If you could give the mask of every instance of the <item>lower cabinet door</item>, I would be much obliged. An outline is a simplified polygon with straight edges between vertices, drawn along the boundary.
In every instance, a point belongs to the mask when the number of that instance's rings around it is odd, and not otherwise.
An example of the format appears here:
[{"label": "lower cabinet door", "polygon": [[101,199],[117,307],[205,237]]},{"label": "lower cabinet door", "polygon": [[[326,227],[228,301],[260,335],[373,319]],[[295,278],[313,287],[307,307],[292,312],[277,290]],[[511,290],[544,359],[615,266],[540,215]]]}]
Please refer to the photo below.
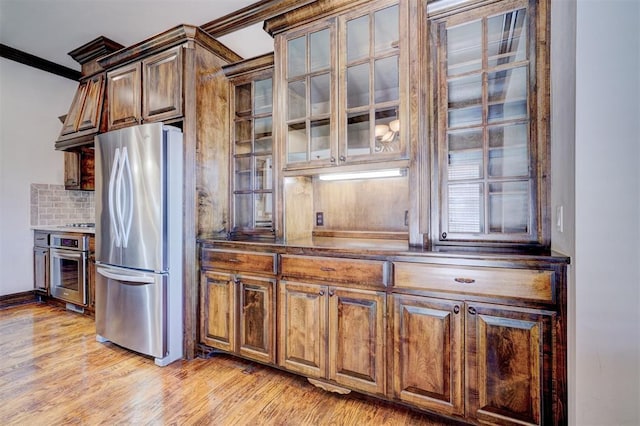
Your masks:
[{"label": "lower cabinet door", "polygon": [[386,305],[386,296],[384,292],[344,289],[329,287],[329,379],[352,388],[376,394],[385,394],[386,388],[386,358],[385,353],[386,323],[385,319]]},{"label": "lower cabinet door", "polygon": [[552,358],[553,354],[552,333],[555,313],[476,303],[469,303],[466,309],[467,382],[468,386],[467,399],[467,416],[487,423],[530,425],[553,424],[552,389]]},{"label": "lower cabinet door", "polygon": [[463,385],[464,369],[463,361],[464,341],[463,336],[464,306],[462,302],[415,296],[393,295],[393,390],[395,398],[423,408],[450,415],[464,415]]},{"label": "lower cabinet door", "polygon": [[280,281],[279,288],[278,310],[279,314],[279,365],[291,371],[300,373],[309,377],[326,378],[326,358],[327,350],[326,343],[327,323],[326,319],[327,305],[327,287],[325,286],[286,281]]},{"label": "lower cabinet door", "polygon": [[240,355],[263,362],[270,363],[275,363],[274,330],[274,320],[275,310],[274,296],[275,280],[241,276],[238,280],[239,290],[239,329],[238,342]]},{"label": "lower cabinet door", "polygon": [[201,342],[212,347],[231,352],[235,350],[235,323],[234,312],[236,304],[236,299],[235,284],[230,274],[224,274],[208,271],[204,271],[201,275],[201,305],[200,326]]}]

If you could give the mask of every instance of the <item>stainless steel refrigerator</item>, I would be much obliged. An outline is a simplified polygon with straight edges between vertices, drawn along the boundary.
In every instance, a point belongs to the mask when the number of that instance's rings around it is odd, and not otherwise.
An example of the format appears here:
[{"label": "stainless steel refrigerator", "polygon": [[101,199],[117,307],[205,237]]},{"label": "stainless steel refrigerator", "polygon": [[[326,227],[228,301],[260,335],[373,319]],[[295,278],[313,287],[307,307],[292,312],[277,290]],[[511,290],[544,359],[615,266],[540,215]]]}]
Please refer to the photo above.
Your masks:
[{"label": "stainless steel refrigerator", "polygon": [[96,247],[96,269],[95,312],[97,340],[101,342],[110,341],[118,345],[155,358],[155,364],[163,366],[181,358],[183,354],[182,335],[183,325],[182,302],[182,134],[179,129],[154,122],[97,135],[95,143]]}]

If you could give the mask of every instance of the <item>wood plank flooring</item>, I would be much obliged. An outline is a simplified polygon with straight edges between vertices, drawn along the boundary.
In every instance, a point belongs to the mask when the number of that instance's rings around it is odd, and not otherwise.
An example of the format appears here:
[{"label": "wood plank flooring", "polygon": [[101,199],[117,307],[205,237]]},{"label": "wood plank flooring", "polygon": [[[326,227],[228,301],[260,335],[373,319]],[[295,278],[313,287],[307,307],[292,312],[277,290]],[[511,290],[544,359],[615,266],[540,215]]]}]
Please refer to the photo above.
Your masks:
[{"label": "wood plank flooring", "polygon": [[176,362],[164,368],[156,367],[152,359],[135,354],[110,343],[102,344],[95,341],[95,326],[92,319],[51,305],[35,303],[0,309],[0,425],[93,425],[97,424],[208,425],[440,425],[447,424],[417,412],[353,393],[345,396],[328,393],[314,387],[303,378],[271,368],[226,355],[217,355],[212,358]]}]

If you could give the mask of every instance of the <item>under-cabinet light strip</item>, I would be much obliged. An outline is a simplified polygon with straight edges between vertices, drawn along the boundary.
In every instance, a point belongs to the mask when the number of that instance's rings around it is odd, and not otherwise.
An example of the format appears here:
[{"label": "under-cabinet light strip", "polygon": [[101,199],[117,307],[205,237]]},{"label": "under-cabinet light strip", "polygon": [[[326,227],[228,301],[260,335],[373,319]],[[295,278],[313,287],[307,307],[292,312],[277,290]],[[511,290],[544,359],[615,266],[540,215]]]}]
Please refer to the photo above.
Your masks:
[{"label": "under-cabinet light strip", "polygon": [[386,170],[369,171],[361,172],[333,173],[327,174],[323,174],[319,175],[319,179],[325,181],[345,180],[354,179],[370,179],[374,178],[395,177],[399,177],[404,175],[404,171],[401,169],[390,169]]}]

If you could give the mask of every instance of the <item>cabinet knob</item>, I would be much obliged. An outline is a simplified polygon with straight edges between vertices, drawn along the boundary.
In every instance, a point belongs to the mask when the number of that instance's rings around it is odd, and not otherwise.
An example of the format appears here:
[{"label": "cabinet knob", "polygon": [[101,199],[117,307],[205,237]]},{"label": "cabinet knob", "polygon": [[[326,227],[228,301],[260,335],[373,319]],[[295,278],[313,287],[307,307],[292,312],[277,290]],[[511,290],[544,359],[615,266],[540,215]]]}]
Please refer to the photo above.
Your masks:
[{"label": "cabinet knob", "polygon": [[324,290],[320,290],[319,293],[320,296],[324,296],[325,292]]},{"label": "cabinet knob", "polygon": [[455,305],[453,309],[453,311],[456,315],[457,314],[460,312],[460,307],[459,305]]},{"label": "cabinet knob", "polygon": [[469,307],[468,308],[468,313],[471,315],[476,315],[477,312],[475,308],[471,306]]},{"label": "cabinet knob", "polygon": [[335,163],[336,162],[336,158],[335,157],[331,157],[330,160],[331,163]]},{"label": "cabinet knob", "polygon": [[339,158],[341,162],[342,162],[346,161],[346,157],[343,155],[342,154]]},{"label": "cabinet knob", "polygon": [[330,290],[329,293],[329,297],[333,297],[335,294],[336,293],[332,290]]}]

